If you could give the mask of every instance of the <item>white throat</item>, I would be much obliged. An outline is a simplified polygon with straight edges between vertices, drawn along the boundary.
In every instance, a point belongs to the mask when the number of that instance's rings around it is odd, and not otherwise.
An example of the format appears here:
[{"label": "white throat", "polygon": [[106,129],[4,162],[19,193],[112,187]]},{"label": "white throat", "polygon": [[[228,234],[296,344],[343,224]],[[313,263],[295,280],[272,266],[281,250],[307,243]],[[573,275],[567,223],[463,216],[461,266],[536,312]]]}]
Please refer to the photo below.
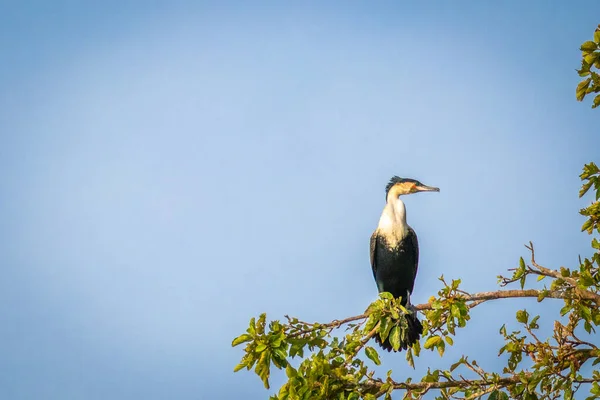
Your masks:
[{"label": "white throat", "polygon": [[406,220],[406,209],[404,203],[398,198],[396,199],[389,199],[389,200],[384,208],[379,221],[378,227],[378,231],[385,235],[391,241],[390,245],[394,246],[407,235],[409,227]]}]

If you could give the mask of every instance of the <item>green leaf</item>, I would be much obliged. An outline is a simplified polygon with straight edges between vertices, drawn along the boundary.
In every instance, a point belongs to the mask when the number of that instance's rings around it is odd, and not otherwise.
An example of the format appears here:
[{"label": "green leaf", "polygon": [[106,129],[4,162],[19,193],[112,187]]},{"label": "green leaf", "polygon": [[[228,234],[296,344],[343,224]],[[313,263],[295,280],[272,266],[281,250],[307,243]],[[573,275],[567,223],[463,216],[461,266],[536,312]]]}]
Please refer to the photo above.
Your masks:
[{"label": "green leaf", "polygon": [[269,341],[271,345],[272,348],[279,348],[281,345],[283,341],[283,336],[280,334],[273,334],[269,336]]},{"label": "green leaf", "polygon": [[460,310],[457,304],[452,304],[451,307],[450,312],[451,310],[451,315],[455,318],[460,319],[461,314],[460,311]]},{"label": "green leaf", "polygon": [[273,361],[276,362],[278,368],[286,367],[288,365],[287,358],[287,353],[283,350],[280,348],[278,348],[273,350]]},{"label": "green leaf", "polygon": [[594,285],[594,281],[592,277],[587,273],[582,273],[580,277],[580,282],[584,285],[582,286],[588,287]]},{"label": "green leaf", "polygon": [[547,297],[548,293],[548,290],[541,290],[538,295],[537,298],[537,302],[539,302],[543,301],[543,299]]},{"label": "green leaf", "polygon": [[580,70],[577,70],[578,73],[580,77],[584,77],[590,75],[590,67],[592,67],[583,60],[582,61],[582,65]]},{"label": "green leaf", "polygon": [[437,345],[437,349],[440,356],[441,357],[443,356],[445,349],[445,343],[443,341],[439,341],[441,342]]},{"label": "green leaf", "polygon": [[453,345],[453,340],[450,336],[446,336],[445,339],[447,343],[451,346]]},{"label": "green leaf", "polygon": [[234,368],[234,372],[237,372],[242,369],[246,367],[246,364],[244,363],[241,363],[237,364]]},{"label": "green leaf", "polygon": [[589,64],[591,64],[590,65],[595,63],[600,53],[596,52],[591,52],[587,54],[582,58]]},{"label": "green leaf", "polygon": [[593,101],[592,108],[595,108],[599,106],[600,104],[600,95],[596,95]]},{"label": "green leaf", "polygon": [[256,332],[261,335],[264,334],[264,330],[266,319],[266,315],[267,314],[263,313],[259,316],[259,318],[256,324]]},{"label": "green leaf", "polygon": [[395,351],[396,351],[400,348],[401,342],[400,338],[401,334],[401,328],[397,326],[394,326],[391,331],[389,341]]},{"label": "green leaf", "polygon": [[525,310],[519,310],[516,314],[516,318],[518,322],[523,323],[527,323],[529,316],[528,312]]},{"label": "green leaf", "polygon": [[504,323],[499,330],[499,333],[505,336],[506,336],[506,327]]},{"label": "green leaf", "polygon": [[442,341],[441,337],[437,335],[430,337],[425,343],[423,347],[426,349],[431,349],[435,346]]},{"label": "green leaf", "polygon": [[256,334],[256,328],[255,319],[253,316],[250,321],[249,327],[247,330],[248,334],[255,336]]},{"label": "green leaf", "polygon": [[530,321],[529,325],[530,329],[537,329],[539,328],[539,324],[538,326],[537,322],[541,316],[537,315]]},{"label": "green leaf", "polygon": [[[398,304],[398,308],[402,311],[402,313],[406,315],[406,314],[410,314],[410,313],[405,307],[400,304]],[[399,300],[402,298],[397,299]]]},{"label": "green leaf", "polygon": [[286,367],[286,374],[289,379],[296,377],[298,374],[297,370],[288,363],[288,364]]},{"label": "green leaf", "polygon": [[450,366],[450,372],[452,372],[459,366],[464,363],[464,358],[461,358],[461,359]]},{"label": "green leaf", "polygon": [[347,343],[345,347],[345,351],[348,352],[352,353],[356,351],[356,350],[361,344],[359,341],[355,340]]},{"label": "green leaf", "polygon": [[267,347],[267,345],[265,344],[258,344],[255,349],[254,351],[257,353],[263,352]]},{"label": "green leaf", "polygon": [[579,196],[580,198],[586,194],[591,187],[593,183],[591,180],[582,185],[582,188],[580,189]]},{"label": "green leaf", "polygon": [[380,299],[377,300],[370,304],[366,311],[368,313],[373,313],[373,312],[382,310],[384,305],[383,306],[383,301]]},{"label": "green leaf", "polygon": [[590,321],[592,318],[592,316],[590,308],[585,306],[581,306],[579,309],[582,316],[586,321]]},{"label": "green leaf", "polygon": [[378,330],[380,337],[382,341],[385,341],[388,336],[393,324],[391,318],[387,317],[385,317],[380,320],[380,324]]},{"label": "green leaf", "polygon": [[255,372],[261,379],[266,389],[269,389],[269,384],[268,380],[270,373],[270,359],[269,352],[263,352],[255,368]]},{"label": "green leaf", "polygon": [[232,347],[238,346],[238,345],[252,340],[253,338],[251,335],[247,334],[242,334],[234,339],[232,342]]},{"label": "green leaf", "polygon": [[585,97],[586,91],[586,90],[592,79],[590,78],[589,78],[582,81],[577,85],[576,92],[576,98],[579,102],[580,101]]},{"label": "green leaf", "polygon": [[366,347],[365,349],[365,353],[369,359],[375,363],[376,365],[380,365],[381,364],[378,353],[377,352],[374,348],[370,347]]},{"label": "green leaf", "polygon": [[393,300],[394,298],[392,294],[388,292],[381,292],[379,295],[381,299],[384,299]]},{"label": "green leaf", "polygon": [[365,333],[369,333],[375,326],[379,320],[381,314],[377,313],[373,313],[371,314],[370,314],[368,319],[364,327],[364,331]]},{"label": "green leaf", "polygon": [[413,345],[411,349],[414,351],[415,356],[419,357],[420,355],[421,346],[420,345],[420,341],[416,341]]},{"label": "green leaf", "polygon": [[580,48],[581,51],[588,52],[596,50],[598,47],[598,46],[595,42],[591,41],[587,41],[583,43]]},{"label": "green leaf", "polygon": [[571,388],[570,387],[566,387],[564,391],[564,399],[567,400],[572,400],[573,398],[573,393]]},{"label": "green leaf", "polygon": [[407,350],[406,355],[406,359],[408,364],[413,368],[414,368],[414,360],[412,348],[409,347]]},{"label": "green leaf", "polygon": [[587,163],[589,164],[584,165],[582,175],[581,173],[580,178],[583,180],[590,177],[590,176],[595,174],[599,172],[599,167],[593,162]]},{"label": "green leaf", "polygon": [[590,219],[589,219],[582,225],[581,229],[582,233],[584,231],[589,231],[587,232],[591,233],[591,230],[593,221]]}]

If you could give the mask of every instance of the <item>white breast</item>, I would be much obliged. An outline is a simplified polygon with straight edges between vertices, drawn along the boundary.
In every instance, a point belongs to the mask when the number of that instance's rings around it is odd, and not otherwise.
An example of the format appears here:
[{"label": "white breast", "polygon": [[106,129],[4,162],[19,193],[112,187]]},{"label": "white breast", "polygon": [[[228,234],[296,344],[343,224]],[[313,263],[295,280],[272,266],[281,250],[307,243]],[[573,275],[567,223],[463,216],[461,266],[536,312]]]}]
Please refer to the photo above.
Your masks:
[{"label": "white breast", "polygon": [[385,236],[390,248],[396,247],[401,240],[407,236],[409,227],[406,221],[406,215],[404,203],[399,198],[397,201],[386,204],[380,218],[377,230],[381,234]]}]

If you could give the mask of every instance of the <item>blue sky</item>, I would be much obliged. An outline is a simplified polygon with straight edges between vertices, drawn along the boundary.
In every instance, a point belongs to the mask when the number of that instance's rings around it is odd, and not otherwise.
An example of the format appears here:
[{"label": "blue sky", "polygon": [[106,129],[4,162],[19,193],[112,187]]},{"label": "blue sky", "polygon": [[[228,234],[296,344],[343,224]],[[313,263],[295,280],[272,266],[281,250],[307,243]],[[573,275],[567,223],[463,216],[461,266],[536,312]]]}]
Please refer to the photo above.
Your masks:
[{"label": "blue sky", "polygon": [[[368,242],[384,203],[384,186],[392,175],[411,177],[441,188],[441,193],[407,197],[408,220],[420,236],[421,260],[413,301],[424,302],[440,288],[436,277],[462,278],[467,291],[494,290],[497,274],[516,265],[529,239],[537,245],[538,261],[549,267],[574,266],[578,254],[589,254],[588,236],[577,232],[583,220],[576,212],[587,203],[577,198],[580,169],[585,162],[598,159],[598,149],[590,145],[598,115],[574,99],[580,43],[589,39],[600,17],[590,12],[594,1],[570,5],[560,1],[452,2],[399,2],[207,3],[102,2],[95,5],[60,2],[4,2],[0,16],[0,150],[0,259],[4,273],[0,285],[0,397],[10,399],[153,399],[266,398],[268,394],[254,375],[231,372],[242,351],[229,348],[232,338],[243,331],[250,317],[265,311],[274,319],[290,313],[306,320],[325,321],[360,313],[377,295],[368,260]],[[406,366],[403,356],[384,355],[384,368],[394,369],[396,380],[451,363],[461,353],[474,354],[487,367],[498,366],[499,326],[525,301],[509,301],[481,306],[444,360],[431,353],[418,359],[416,373]],[[539,311],[534,301],[525,306]]]}]

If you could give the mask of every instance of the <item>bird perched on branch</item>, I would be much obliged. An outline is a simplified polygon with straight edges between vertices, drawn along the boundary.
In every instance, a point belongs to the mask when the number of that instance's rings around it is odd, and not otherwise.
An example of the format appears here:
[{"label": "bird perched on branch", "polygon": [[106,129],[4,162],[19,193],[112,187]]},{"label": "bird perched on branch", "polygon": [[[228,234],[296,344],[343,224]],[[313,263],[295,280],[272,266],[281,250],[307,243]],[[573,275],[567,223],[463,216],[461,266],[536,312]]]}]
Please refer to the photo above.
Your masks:
[{"label": "bird perched on branch", "polygon": [[[410,310],[410,296],[412,292],[417,272],[419,252],[417,237],[414,231],[407,223],[405,206],[399,196],[426,191],[432,191],[439,192],[439,188],[427,186],[416,180],[394,176],[386,186],[386,204],[381,215],[377,228],[370,238],[370,259],[373,273],[379,292],[389,292],[396,298],[401,297],[401,305]],[[414,310],[405,316],[408,328],[401,341],[399,350],[406,349],[420,339],[423,328]],[[383,342],[377,334],[376,341],[386,350],[394,350],[388,338]]]}]

